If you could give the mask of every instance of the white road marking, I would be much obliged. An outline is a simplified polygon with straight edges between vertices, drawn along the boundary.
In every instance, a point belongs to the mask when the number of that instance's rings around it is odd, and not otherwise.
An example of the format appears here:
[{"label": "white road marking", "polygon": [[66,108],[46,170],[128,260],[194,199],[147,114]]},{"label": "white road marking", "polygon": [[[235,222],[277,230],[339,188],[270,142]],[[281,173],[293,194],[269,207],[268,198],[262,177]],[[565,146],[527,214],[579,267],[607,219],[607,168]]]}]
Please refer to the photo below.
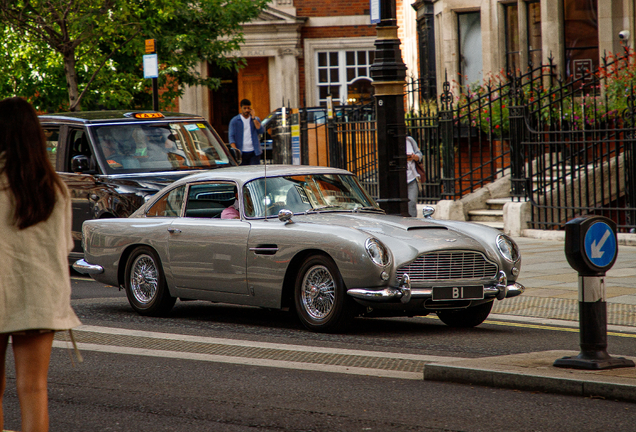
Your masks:
[{"label": "white road marking", "polygon": [[[176,351],[114,346],[86,343],[77,343],[79,350],[85,352],[89,351],[119,354],[202,361],[254,366],[272,367],[286,369],[348,374],[401,379],[423,380],[423,372],[409,372],[358,367],[332,365],[234,356],[217,355]],[[405,360],[421,361],[428,363],[444,361],[461,360],[461,358],[400,353],[359,350],[283,344],[231,339],[143,331],[86,325],[82,325],[73,330],[106,334],[150,338],[161,340],[167,340],[270,349],[286,351],[332,354]],[[67,341],[54,341],[54,348],[71,348],[71,343]]]},{"label": "white road marking", "polygon": [[411,360],[430,362],[448,360],[450,357],[387,352],[370,351],[346,349],[309,346],[260,342],[234,339],[207,337],[133,330],[118,328],[103,327],[86,325],[83,325],[76,328],[76,330],[107,334],[142,337],[159,339],[224,345],[285,350],[312,353],[319,353],[349,355],[383,358]]}]

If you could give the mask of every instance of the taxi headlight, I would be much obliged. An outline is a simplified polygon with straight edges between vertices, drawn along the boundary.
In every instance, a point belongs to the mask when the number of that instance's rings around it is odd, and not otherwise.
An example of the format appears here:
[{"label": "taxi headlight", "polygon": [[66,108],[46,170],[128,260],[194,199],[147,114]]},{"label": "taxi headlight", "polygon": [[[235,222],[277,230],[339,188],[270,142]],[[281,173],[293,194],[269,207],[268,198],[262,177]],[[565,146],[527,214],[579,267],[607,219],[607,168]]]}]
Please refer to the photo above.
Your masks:
[{"label": "taxi headlight", "polygon": [[519,249],[517,245],[511,238],[503,234],[498,235],[496,242],[498,249],[501,254],[506,260],[514,263],[518,261],[520,257]]},{"label": "taxi headlight", "polygon": [[379,266],[384,267],[390,263],[390,256],[385,246],[378,240],[373,238],[366,239],[365,246],[366,250],[373,263]]}]

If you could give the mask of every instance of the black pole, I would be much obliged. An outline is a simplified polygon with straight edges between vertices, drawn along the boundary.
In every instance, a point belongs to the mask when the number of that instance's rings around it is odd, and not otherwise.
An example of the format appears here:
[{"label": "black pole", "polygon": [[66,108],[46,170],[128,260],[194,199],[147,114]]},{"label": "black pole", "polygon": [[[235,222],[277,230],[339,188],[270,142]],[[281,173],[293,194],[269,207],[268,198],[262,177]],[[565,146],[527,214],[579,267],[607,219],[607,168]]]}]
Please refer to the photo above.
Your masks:
[{"label": "black pole", "polygon": [[406,131],[404,109],[404,89],[406,73],[406,67],[403,63],[399,46],[400,42],[397,33],[395,0],[380,0],[380,22],[376,24],[377,36],[375,44],[376,49],[374,62],[371,68],[371,75],[375,89],[378,161],[379,205],[389,214],[400,214],[408,217],[408,205],[406,175]]},{"label": "black pole", "polygon": [[159,111],[159,104],[158,83],[158,78],[152,78],[153,96],[153,110],[155,111]]}]

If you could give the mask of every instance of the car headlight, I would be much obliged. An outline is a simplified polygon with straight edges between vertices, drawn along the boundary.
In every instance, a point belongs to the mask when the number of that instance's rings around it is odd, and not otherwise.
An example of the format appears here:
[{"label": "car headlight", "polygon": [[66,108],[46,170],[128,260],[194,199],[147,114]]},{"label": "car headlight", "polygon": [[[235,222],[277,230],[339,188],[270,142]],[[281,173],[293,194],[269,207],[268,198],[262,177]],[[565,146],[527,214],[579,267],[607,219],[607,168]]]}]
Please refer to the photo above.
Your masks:
[{"label": "car headlight", "polygon": [[519,249],[517,245],[511,238],[503,234],[499,234],[496,240],[497,246],[502,256],[507,260],[514,263],[518,261],[520,257]]},{"label": "car headlight", "polygon": [[365,243],[365,247],[367,252],[373,263],[379,266],[384,267],[390,263],[390,256],[386,248],[379,240],[372,238],[368,238]]}]

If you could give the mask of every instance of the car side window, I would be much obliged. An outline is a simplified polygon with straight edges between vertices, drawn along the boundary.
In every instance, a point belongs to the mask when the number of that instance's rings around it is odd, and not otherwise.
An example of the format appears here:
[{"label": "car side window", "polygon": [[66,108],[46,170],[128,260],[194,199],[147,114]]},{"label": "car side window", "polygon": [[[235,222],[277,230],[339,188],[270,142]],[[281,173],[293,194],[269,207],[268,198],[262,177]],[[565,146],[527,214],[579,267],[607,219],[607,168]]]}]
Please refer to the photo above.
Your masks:
[{"label": "car side window", "polygon": [[211,182],[213,183],[192,184],[189,189],[185,212],[185,217],[210,218],[221,218],[223,211],[229,207],[233,206],[236,199],[236,186],[234,183],[222,182]]},{"label": "car side window", "polygon": [[84,156],[88,159],[89,165],[86,169],[94,170],[96,165],[95,158],[88,142],[87,133],[84,129],[72,129],[69,131],[70,143],[70,148],[68,154],[68,166],[72,172],[74,171],[72,161],[76,156]]},{"label": "car side window", "polygon": [[53,167],[57,169],[57,157],[59,145],[59,128],[55,127],[45,126],[43,127],[46,140],[46,148],[48,157]]},{"label": "car side window", "polygon": [[181,210],[183,206],[183,201],[185,189],[185,185],[171,190],[162,197],[147,211],[146,216],[149,217],[179,217],[181,214]]}]

